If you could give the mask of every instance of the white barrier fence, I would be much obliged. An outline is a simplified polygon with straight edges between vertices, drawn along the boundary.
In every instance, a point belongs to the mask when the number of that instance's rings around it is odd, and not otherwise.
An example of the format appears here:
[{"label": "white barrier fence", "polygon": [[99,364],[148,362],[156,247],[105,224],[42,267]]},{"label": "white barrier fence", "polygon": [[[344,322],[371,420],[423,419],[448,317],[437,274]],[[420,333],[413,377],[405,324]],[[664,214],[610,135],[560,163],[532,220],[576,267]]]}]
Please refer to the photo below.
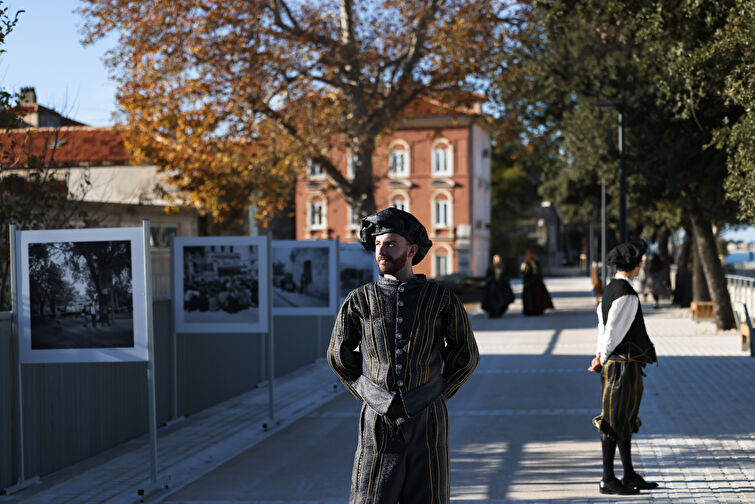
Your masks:
[{"label": "white barrier fence", "polygon": [[749,348],[751,355],[755,356],[755,347],[753,339],[753,334],[755,330],[753,326],[753,310],[755,310],[755,278],[735,275],[726,275],[725,278],[732,303],[738,328],[742,331],[742,346],[744,351]]},{"label": "white barrier fence", "polygon": [[726,275],[727,286],[732,302],[745,304],[751,317],[755,306],[755,278],[735,275]]}]

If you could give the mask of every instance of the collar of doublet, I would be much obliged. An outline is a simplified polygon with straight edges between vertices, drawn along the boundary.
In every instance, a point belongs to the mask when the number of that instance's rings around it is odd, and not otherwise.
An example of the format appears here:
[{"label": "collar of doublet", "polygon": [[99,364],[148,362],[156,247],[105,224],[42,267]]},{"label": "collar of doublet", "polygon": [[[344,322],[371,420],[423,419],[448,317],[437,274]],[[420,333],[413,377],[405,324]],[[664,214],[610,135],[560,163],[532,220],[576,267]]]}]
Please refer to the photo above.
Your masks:
[{"label": "collar of doublet", "polygon": [[393,286],[397,287],[401,285],[405,285],[410,286],[417,285],[426,280],[426,276],[423,274],[416,274],[413,278],[406,281],[401,281],[397,279],[389,278],[380,273],[378,280],[378,284],[385,286]]},{"label": "collar of doublet", "polygon": [[614,278],[617,279],[622,279],[630,283],[631,284],[632,283],[628,276],[620,272],[617,272]]}]

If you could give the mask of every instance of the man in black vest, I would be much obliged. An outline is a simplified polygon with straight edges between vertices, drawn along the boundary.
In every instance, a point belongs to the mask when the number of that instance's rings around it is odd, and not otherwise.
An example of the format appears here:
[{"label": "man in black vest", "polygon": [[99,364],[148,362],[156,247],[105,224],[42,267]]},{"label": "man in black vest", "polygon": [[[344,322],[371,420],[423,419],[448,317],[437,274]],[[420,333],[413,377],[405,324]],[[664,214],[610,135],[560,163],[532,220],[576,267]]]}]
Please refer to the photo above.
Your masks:
[{"label": "man in black vest", "polygon": [[464,306],[454,294],[440,285],[413,273],[413,265],[420,262],[432,245],[423,226],[413,215],[395,208],[389,208],[362,219],[360,235],[363,246],[374,252],[381,274],[377,282],[365,285],[351,292],[344,302],[337,317],[327,355],[331,368],[356,398],[363,402],[360,418],[359,437],[353,468],[350,503],[355,504],[445,504],[450,502],[447,401],[471,375],[478,362],[479,354]]},{"label": "man in black vest", "polygon": [[[647,246],[643,240],[635,240],[617,246],[609,252],[606,259],[608,264],[616,264],[617,274],[604,290],[602,300],[597,309],[599,323],[598,332],[597,353],[588,370],[601,373],[602,393],[602,413],[593,419],[593,423],[601,433],[603,460],[603,475],[599,485],[600,492],[606,494],[638,494],[639,490],[657,488],[659,484],[645,481],[633,468],[631,457],[631,436],[638,431],[641,424],[638,413],[643,390],[642,368],[657,361],[655,349],[647,333],[638,296],[631,283],[639,273]],[[614,475],[614,460],[617,443],[624,472],[622,482]]]}]

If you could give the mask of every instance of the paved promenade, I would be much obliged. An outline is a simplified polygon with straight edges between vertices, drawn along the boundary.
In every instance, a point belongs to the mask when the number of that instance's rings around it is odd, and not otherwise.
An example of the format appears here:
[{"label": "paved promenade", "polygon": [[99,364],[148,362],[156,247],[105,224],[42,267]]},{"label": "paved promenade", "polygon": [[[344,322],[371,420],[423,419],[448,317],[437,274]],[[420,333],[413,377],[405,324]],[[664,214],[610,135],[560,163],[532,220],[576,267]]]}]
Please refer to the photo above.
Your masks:
[{"label": "paved promenade", "polygon": [[[755,359],[741,351],[737,332],[717,332],[711,321],[693,322],[686,311],[665,305],[659,311],[643,304],[649,332],[657,347],[660,363],[646,368],[645,394],[640,412],[644,427],[634,439],[635,468],[661,487],[635,497],[607,498],[596,491],[601,472],[599,436],[589,420],[599,413],[600,377],[585,370],[595,350],[595,316],[588,278],[547,279],[557,309],[541,317],[524,317],[518,300],[503,319],[489,319],[474,309],[470,315],[482,356],[479,369],[449,403],[453,503],[583,502],[661,502],[666,503],[755,502]],[[145,502],[242,504],[346,503],[358,418],[358,404],[336,381],[322,361],[276,382],[275,396],[280,424],[265,430],[268,390],[259,388],[159,431],[158,437],[160,477],[170,477],[169,488],[150,494]],[[137,489],[147,487],[149,460],[145,437],[43,479],[43,484],[9,497],[0,497],[0,503],[138,502]],[[617,454],[617,474],[621,476],[621,465]]]}]

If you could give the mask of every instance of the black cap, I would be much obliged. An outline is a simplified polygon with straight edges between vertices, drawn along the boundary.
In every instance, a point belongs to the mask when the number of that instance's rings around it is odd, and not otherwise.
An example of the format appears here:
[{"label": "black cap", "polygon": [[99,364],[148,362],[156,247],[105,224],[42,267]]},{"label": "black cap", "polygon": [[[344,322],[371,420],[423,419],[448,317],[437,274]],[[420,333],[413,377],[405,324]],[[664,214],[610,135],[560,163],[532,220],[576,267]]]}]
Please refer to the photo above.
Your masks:
[{"label": "black cap", "polygon": [[392,207],[390,207],[361,219],[360,240],[364,248],[371,251],[375,251],[375,237],[382,234],[395,233],[404,237],[412,244],[418,245],[418,250],[412,260],[413,265],[418,264],[425,256],[430,249],[432,245],[425,228],[417,218],[405,211]]},{"label": "black cap", "polygon": [[609,264],[615,264],[619,269],[626,270],[634,269],[640,261],[647,250],[647,245],[645,241],[641,240],[632,240],[621,244],[612,249],[606,256],[606,262]]}]

